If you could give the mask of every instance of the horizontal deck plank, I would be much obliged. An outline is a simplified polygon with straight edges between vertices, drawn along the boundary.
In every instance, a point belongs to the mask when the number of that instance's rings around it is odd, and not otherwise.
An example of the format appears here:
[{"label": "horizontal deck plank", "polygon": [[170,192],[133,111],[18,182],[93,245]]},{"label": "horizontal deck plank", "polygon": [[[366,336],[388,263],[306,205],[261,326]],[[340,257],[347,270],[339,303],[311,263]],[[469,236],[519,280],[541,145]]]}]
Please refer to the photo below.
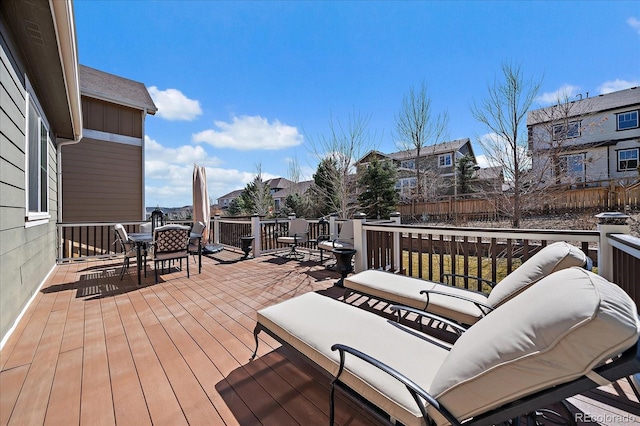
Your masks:
[{"label": "horizontal deck plank", "polygon": [[[344,293],[334,285],[339,275],[324,269],[323,264],[307,261],[287,261],[271,256],[240,261],[238,253],[225,252],[204,257],[202,273],[191,263],[191,278],[176,268],[161,275],[156,285],[152,269],[139,287],[134,264],[121,281],[118,274],[122,259],[67,264],[56,267],[0,353],[0,424],[159,424],[282,425],[325,425],[328,421],[330,378],[264,333],[259,334],[258,358],[249,361],[255,347],[254,332],[257,310],[310,291],[316,291],[328,297],[339,298]],[[596,415],[627,415],[640,420],[640,407],[627,382],[622,382],[569,399],[578,413]],[[336,401],[336,424],[346,426],[379,425],[381,420],[338,393]],[[349,302],[388,316],[387,304],[368,304],[366,299],[353,296]]]}]

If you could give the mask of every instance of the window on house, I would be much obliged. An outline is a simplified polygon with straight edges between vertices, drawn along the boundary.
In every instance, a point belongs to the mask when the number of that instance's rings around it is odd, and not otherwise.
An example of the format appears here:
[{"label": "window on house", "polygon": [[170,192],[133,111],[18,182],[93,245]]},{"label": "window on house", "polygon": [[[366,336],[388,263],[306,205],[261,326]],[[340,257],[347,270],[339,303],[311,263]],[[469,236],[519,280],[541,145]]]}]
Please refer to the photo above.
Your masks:
[{"label": "window on house", "polygon": [[629,149],[623,150],[618,151],[618,171],[636,170],[638,166],[639,155],[639,151],[638,147],[633,149]]},{"label": "window on house", "polygon": [[29,220],[35,220],[48,218],[48,201],[49,197],[48,188],[48,147],[50,143],[49,131],[33,99],[28,96],[27,125],[27,133],[26,137],[27,147],[27,197],[26,197],[28,217]]},{"label": "window on house", "polygon": [[439,155],[438,160],[439,167],[450,167],[452,164],[452,157],[451,153],[449,153],[445,154]]},{"label": "window on house", "polygon": [[638,111],[631,111],[623,113],[616,114],[617,120],[617,130],[626,130],[640,127],[639,126],[638,115]]},{"label": "window on house", "polygon": [[573,121],[566,124],[553,125],[553,140],[560,140],[579,137],[580,135],[580,121]]},{"label": "window on house", "polygon": [[560,171],[564,177],[570,178],[583,183],[585,176],[585,154],[572,154],[559,157],[559,163]]},{"label": "window on house", "polygon": [[400,167],[402,168],[411,169],[415,169],[415,160],[413,159],[409,160],[405,160],[401,161],[401,163]]}]

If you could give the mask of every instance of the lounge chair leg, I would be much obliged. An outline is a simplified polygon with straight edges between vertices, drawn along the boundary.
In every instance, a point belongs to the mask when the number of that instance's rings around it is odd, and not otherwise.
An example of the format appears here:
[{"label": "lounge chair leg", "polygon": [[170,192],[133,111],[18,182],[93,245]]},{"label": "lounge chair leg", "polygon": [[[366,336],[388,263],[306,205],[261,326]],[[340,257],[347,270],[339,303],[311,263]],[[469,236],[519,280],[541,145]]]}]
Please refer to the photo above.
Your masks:
[{"label": "lounge chair leg", "polygon": [[254,329],[254,333],[253,331],[256,347],[255,345],[255,349],[251,357],[250,356],[250,361],[254,359],[256,359],[255,358],[257,354],[259,341],[258,339],[258,335],[261,330],[261,328],[258,323],[256,326]]}]

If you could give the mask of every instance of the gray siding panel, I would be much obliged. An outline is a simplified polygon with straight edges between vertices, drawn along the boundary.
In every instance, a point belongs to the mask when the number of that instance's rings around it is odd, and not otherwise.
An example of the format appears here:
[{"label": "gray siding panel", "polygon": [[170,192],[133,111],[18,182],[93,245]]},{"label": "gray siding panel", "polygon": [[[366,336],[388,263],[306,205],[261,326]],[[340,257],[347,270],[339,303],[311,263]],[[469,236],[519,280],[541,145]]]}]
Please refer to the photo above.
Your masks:
[{"label": "gray siding panel", "polygon": [[[25,224],[25,178],[24,171],[26,162],[25,149],[25,123],[26,93],[19,77],[25,70],[14,70],[12,63],[4,49],[5,45],[0,43],[0,117],[2,124],[0,131],[0,277],[0,339],[6,335],[24,308],[56,263],[57,179],[56,146],[51,142],[48,150],[49,160],[49,210],[51,217],[47,223],[27,228]],[[50,133],[55,134],[57,130],[52,128]],[[0,30],[6,28],[0,25]]]}]

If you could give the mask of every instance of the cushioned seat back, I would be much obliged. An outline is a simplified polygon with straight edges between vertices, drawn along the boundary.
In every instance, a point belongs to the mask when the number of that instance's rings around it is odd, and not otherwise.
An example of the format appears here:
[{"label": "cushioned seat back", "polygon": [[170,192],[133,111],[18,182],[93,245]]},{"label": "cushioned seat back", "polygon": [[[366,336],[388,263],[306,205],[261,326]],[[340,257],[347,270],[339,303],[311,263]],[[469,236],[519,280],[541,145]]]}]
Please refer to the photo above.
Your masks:
[{"label": "cushioned seat back", "polygon": [[289,225],[288,235],[291,236],[297,235],[295,236],[302,237],[307,235],[309,226],[306,220],[301,218],[297,218],[292,220]]},{"label": "cushioned seat back", "polygon": [[[460,420],[480,414],[526,395],[572,380],[590,372],[593,368],[630,347],[638,340],[639,328],[636,305],[621,288],[599,276],[575,266],[550,275],[480,320],[459,338],[434,377],[429,392]],[[444,423],[443,419],[429,407],[429,411],[440,425]]]},{"label": "cushioned seat back", "polygon": [[354,233],[353,222],[354,221],[350,220],[343,223],[339,232],[338,241],[349,243],[353,244],[354,240]]},{"label": "cushioned seat back", "polygon": [[487,300],[488,305],[496,308],[517,295],[545,277],[560,270],[575,266],[584,266],[588,258],[580,249],[565,242],[556,242],[545,247],[525,262],[496,285],[491,291]]}]

